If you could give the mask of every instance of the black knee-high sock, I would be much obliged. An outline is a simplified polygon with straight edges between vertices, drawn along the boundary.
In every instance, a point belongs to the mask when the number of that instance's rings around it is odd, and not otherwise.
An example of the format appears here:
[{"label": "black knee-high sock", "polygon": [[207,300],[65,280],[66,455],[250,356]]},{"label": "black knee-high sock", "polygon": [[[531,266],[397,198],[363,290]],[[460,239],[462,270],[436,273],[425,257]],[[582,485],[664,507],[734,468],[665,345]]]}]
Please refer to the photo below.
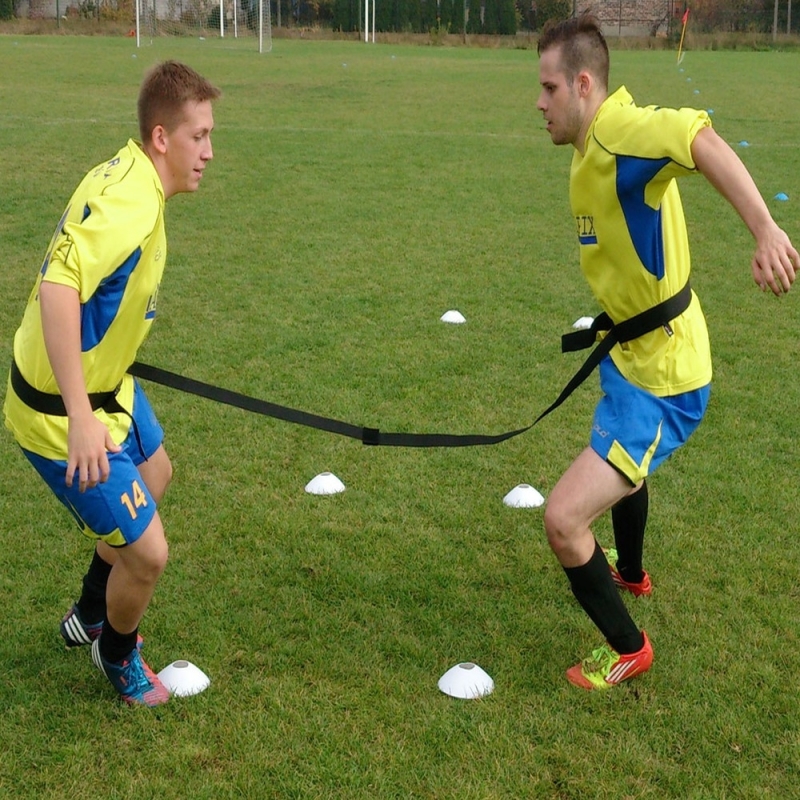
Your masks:
[{"label": "black knee-high sock", "polygon": [[100,654],[106,661],[114,663],[119,663],[134,650],[137,644],[138,628],[130,633],[121,634],[111,626],[106,615],[104,622],[102,633],[100,637],[99,646]]},{"label": "black knee-high sock", "polygon": [[106,611],[106,587],[112,566],[102,559],[95,550],[92,561],[86,574],[83,579],[83,588],[81,596],[77,603],[78,609],[82,620],[88,624],[94,624],[103,621]]},{"label": "black knee-high sock", "polygon": [[644,646],[643,636],[630,616],[617,588],[613,582],[606,558],[599,545],[595,542],[595,550],[589,561],[582,566],[570,568],[564,567],[574,595],[582,607],[617,653],[635,653]]},{"label": "black knee-high sock", "polygon": [[647,484],[644,480],[642,485],[636,492],[625,497],[612,508],[612,521],[616,548],[618,557],[616,568],[625,581],[637,583],[643,580],[643,542],[648,513],[649,501]]}]

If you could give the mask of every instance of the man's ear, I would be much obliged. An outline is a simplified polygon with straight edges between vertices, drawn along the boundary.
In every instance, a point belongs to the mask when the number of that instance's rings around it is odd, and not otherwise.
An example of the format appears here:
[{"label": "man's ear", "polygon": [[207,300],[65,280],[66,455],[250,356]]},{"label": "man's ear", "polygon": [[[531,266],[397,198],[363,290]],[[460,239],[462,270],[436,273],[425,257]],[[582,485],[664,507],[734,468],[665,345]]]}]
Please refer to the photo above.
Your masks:
[{"label": "man's ear", "polygon": [[162,125],[156,125],[151,133],[151,144],[154,150],[162,155],[166,154],[167,146],[167,136],[166,131]]},{"label": "man's ear", "polygon": [[584,99],[589,96],[594,86],[594,77],[587,70],[583,70],[578,73],[576,79],[578,87],[579,96]]}]

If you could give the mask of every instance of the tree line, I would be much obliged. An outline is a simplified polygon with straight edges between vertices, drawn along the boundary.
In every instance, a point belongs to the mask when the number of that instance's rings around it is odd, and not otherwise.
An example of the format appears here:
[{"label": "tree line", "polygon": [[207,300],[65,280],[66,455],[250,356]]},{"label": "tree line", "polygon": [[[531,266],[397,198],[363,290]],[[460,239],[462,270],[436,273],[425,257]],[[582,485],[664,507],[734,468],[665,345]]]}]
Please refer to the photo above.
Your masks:
[{"label": "tree line", "polygon": [[[585,6],[591,5],[601,18],[612,27],[618,22],[617,15],[622,15],[622,23],[632,12],[630,3],[617,3],[610,0],[594,0],[590,4],[583,0],[377,0],[375,27],[377,32],[424,33],[435,31],[446,33],[464,33],[475,34],[515,35],[519,30],[538,31],[548,19],[566,19]],[[700,33],[731,31],[763,33],[771,32],[775,20],[779,31],[795,30],[800,21],[800,10],[793,21],[791,16],[792,0],[663,0],[665,10],[672,13],[667,32],[671,34],[680,29],[680,19],[686,7],[690,8],[690,30]],[[363,31],[364,0],[271,0],[274,10],[280,3],[282,24],[291,25],[319,25],[343,32]]]}]

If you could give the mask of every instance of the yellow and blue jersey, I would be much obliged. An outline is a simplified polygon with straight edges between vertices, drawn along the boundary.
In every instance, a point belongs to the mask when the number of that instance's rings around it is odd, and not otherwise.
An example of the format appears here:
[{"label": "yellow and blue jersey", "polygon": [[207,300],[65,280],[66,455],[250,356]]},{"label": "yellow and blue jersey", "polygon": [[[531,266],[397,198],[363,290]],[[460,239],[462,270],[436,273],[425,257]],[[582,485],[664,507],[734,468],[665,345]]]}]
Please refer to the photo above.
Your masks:
[{"label": "yellow and blue jersey", "polygon": [[[581,269],[602,309],[616,322],[624,321],[678,293],[688,281],[691,263],[687,233],[676,178],[697,172],[690,150],[695,135],[711,121],[704,110],[637,107],[624,86],[605,99],[588,130],[583,156],[576,149],[571,166],[570,201],[579,240]],[[687,310],[670,325],[670,330],[662,328],[611,349],[611,357],[623,376],[634,384],[659,396],[670,396],[703,387],[711,381],[711,360],[707,326],[696,295]]]},{"label": "yellow and blue jersey", "polygon": [[[131,410],[134,390],[133,378],[125,373],[150,329],[156,312],[157,295],[167,255],[164,215],[165,200],[161,181],[151,161],[137,142],[130,140],[113,158],[90,171],[75,191],[56,228],[14,339],[14,358],[23,377],[37,390],[56,395],[59,391],[44,345],[39,297],[40,283],[45,281],[73,287],[79,294],[82,364],[88,393],[113,391],[119,385],[118,401],[123,408]],[[28,407],[16,396],[9,381],[4,409],[6,424],[22,447],[48,459],[67,458],[67,418],[41,414]],[[107,425],[115,443],[121,443],[127,435],[131,420],[127,415],[96,410],[95,414]]]}]

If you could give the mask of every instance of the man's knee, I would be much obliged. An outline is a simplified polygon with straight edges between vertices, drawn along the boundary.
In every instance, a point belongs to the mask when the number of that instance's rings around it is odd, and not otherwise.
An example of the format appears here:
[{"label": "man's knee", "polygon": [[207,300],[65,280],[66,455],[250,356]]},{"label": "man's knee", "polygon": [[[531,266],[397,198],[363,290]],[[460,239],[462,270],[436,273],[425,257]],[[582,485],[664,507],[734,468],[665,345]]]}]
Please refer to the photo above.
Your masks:
[{"label": "man's knee", "polygon": [[571,540],[574,530],[567,507],[558,501],[549,500],[545,509],[544,518],[544,525],[549,545],[553,551],[557,554],[565,548]]},{"label": "man's knee", "polygon": [[157,514],[144,533],[136,542],[119,549],[119,558],[132,575],[145,583],[155,583],[165,569],[168,558],[168,546],[159,516]]}]

